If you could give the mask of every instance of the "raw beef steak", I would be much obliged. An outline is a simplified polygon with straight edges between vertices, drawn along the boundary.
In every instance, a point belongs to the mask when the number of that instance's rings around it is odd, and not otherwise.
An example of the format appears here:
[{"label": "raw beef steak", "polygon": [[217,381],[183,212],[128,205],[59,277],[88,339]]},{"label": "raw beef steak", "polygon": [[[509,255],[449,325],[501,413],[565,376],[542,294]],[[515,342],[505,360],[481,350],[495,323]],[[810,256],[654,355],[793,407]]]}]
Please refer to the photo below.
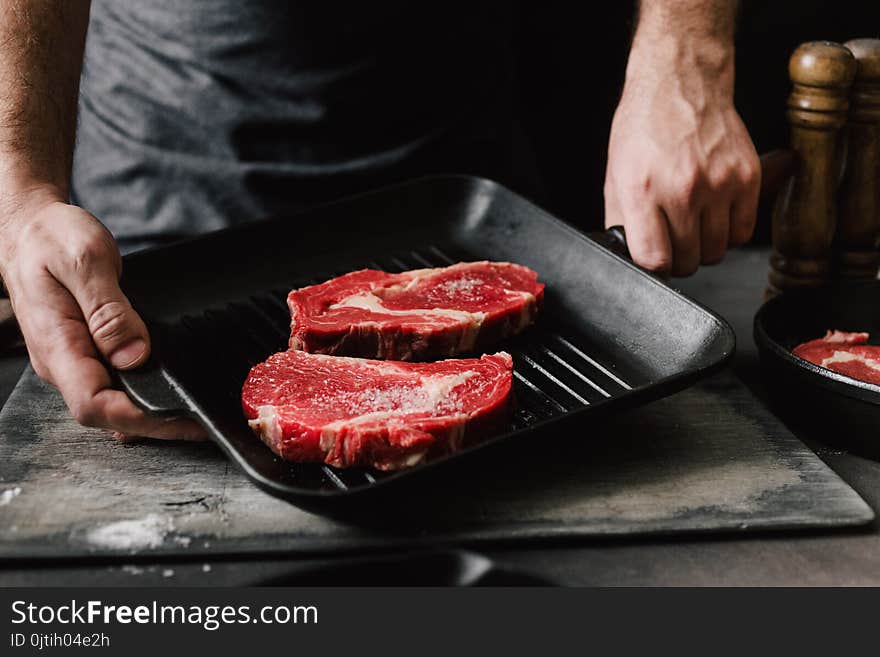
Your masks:
[{"label": "raw beef steak", "polygon": [[412,466],[428,457],[453,452],[461,447],[464,440],[483,436],[502,427],[508,418],[511,404],[512,358],[503,352],[476,359],[453,359],[430,363],[406,363],[309,354],[298,350],[277,353],[251,370],[242,390],[242,406],[251,427],[276,454],[287,460],[302,462],[323,462],[337,467],[370,466],[387,471]]},{"label": "raw beef steak", "polygon": [[859,380],[880,385],[880,346],[866,345],[869,333],[849,333],[830,329],[825,337],[804,343],[792,350],[795,355],[815,364]]},{"label": "raw beef steak", "polygon": [[520,332],[533,323],[542,305],[544,284],[537,282],[537,273],[526,267],[511,263],[482,261],[456,264],[448,267],[416,270],[395,274],[374,270],[356,271],[319,284],[292,291],[287,298],[291,314],[290,348],[315,353],[395,360],[431,360],[482,349]]}]

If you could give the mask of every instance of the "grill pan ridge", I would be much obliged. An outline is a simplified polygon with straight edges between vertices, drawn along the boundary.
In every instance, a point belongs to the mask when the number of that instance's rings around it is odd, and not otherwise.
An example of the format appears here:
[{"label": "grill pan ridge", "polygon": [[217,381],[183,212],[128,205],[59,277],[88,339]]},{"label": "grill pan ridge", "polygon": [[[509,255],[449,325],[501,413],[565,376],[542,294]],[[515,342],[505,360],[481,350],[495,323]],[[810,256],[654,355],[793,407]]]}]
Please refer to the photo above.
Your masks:
[{"label": "grill pan ridge", "polygon": [[[672,393],[723,365],[735,350],[732,330],[724,321],[589,238],[494,183],[480,179],[447,176],[424,179],[332,204],[334,216],[361,216],[376,205],[418,212],[436,223],[432,226],[410,226],[395,234],[395,220],[384,222],[381,213],[370,215],[374,228],[394,236],[384,249],[352,247],[359,239],[337,231],[340,250],[295,272],[274,271],[261,282],[245,268],[236,271],[223,264],[254,244],[282,245],[275,257],[285,259],[283,234],[294,222],[321,226],[323,210],[226,231],[175,246],[137,254],[126,260],[125,289],[147,320],[154,342],[153,356],[143,369],[119,374],[123,387],[138,404],[154,413],[182,413],[200,420],[214,440],[253,482],[271,494],[316,511],[365,497],[438,467],[517,436],[547,440],[582,429],[586,418]],[[545,309],[536,326],[496,347],[513,355],[516,408],[507,431],[445,458],[393,473],[290,463],[280,460],[251,433],[240,410],[240,390],[249,368],[287,346],[290,320],[285,298],[290,289],[316,283],[364,266],[394,272],[482,259],[515,261],[533,267],[547,284]],[[587,321],[558,291],[559,279],[578,274],[602,278],[599,289],[618,291],[595,301],[603,305],[595,321]],[[647,302],[657,314],[651,326],[615,328],[616,316],[629,310],[619,304]],[[200,284],[170,270],[187,268],[207,277],[216,272],[218,285],[237,277],[226,298],[199,290]],[[181,287],[171,304],[162,304],[156,288],[162,276],[177,280]],[[544,263],[555,254],[564,260],[580,255],[580,265],[564,262],[559,278]],[[518,235],[525,227],[546,237],[543,245]],[[646,329],[655,345],[636,342]],[[497,249],[499,221],[505,244]],[[325,236],[318,235],[318,250],[323,251]],[[664,337],[669,348],[658,354]]]}]

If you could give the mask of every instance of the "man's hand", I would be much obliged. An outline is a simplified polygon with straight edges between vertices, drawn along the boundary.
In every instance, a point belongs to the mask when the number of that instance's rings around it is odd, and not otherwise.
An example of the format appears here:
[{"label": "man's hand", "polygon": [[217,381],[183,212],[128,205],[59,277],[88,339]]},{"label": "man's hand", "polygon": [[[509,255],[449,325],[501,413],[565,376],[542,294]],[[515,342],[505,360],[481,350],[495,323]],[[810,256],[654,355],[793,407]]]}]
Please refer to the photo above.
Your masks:
[{"label": "man's hand", "polygon": [[89,0],[0,0],[0,141],[0,273],[7,288],[36,373],[59,388],[75,418],[85,425],[108,428],[129,436],[168,438],[192,438],[204,435],[199,425],[189,420],[152,418],[136,407],[122,391],[114,389],[105,361],[120,369],[135,368],[147,359],[150,347],[147,329],[118,286],[121,258],[110,233],[88,212],[67,204],[76,119],[77,93],[89,12]]},{"label": "man's hand", "polygon": [[114,388],[105,361],[117,369],[130,369],[141,365],[149,356],[150,344],[147,328],[120,289],[121,258],[111,235],[93,216],[80,208],[63,203],[50,189],[28,193],[26,201],[5,204],[0,237],[0,272],[6,285],[36,373],[59,389],[73,415],[81,424],[113,430],[129,436],[197,439],[204,436],[203,430],[192,420],[159,418],[148,415],[136,407],[123,392]]},{"label": "man's hand", "polygon": [[625,87],[612,124],[605,185],[606,226],[624,225],[634,262],[659,273],[683,276],[692,274],[700,264],[719,263],[727,249],[745,243],[753,233],[760,185],[759,157],[733,104],[733,24],[736,3],[715,0],[645,1],[629,58]]}]

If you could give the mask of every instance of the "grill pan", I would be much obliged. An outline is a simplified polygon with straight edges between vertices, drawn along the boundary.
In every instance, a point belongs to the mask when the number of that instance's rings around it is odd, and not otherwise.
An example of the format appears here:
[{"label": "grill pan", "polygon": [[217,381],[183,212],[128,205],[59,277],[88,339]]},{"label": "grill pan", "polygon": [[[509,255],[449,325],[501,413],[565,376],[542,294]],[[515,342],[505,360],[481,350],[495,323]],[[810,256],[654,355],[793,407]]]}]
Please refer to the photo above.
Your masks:
[{"label": "grill pan", "polygon": [[825,442],[838,445],[874,458],[880,458],[880,442],[877,437],[880,426],[880,386],[854,379],[816,365],[793,355],[790,350],[803,342],[823,336],[828,329],[870,333],[870,344],[880,344],[880,281],[871,281],[788,291],[766,303],[755,316],[754,335],[764,369],[768,375],[770,392],[787,422],[806,428],[810,434]]},{"label": "grill pan", "polygon": [[[327,512],[358,507],[429,473],[447,478],[450,464],[504,442],[556,440],[601,414],[671,394],[720,367],[734,352],[734,334],[726,322],[612,251],[620,242],[606,232],[591,239],[494,182],[466,176],[436,176],[361,195],[294,216],[242,226],[126,257],[123,287],[149,326],[155,344],[150,361],[140,370],[120,373],[121,384],[134,401],[151,413],[188,415],[203,423],[210,435],[255,484],[271,494],[308,509]],[[363,267],[397,271],[481,259],[513,261],[534,268],[547,285],[544,312],[536,327],[497,347],[514,355],[517,409],[507,431],[453,456],[394,473],[287,463],[277,458],[250,431],[240,411],[240,388],[250,367],[286,346],[290,324],[285,301],[287,291]]]}]

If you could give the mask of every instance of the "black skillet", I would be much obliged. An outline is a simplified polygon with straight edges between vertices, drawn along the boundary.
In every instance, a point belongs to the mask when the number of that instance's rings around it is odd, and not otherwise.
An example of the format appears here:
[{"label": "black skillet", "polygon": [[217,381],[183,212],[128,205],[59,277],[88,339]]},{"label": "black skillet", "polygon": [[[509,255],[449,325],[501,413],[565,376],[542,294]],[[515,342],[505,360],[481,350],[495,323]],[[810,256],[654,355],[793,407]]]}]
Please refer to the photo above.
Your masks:
[{"label": "black skillet", "polygon": [[809,435],[828,443],[844,447],[875,458],[880,457],[880,386],[847,377],[794,356],[790,350],[805,341],[821,337],[830,329],[871,333],[870,343],[880,344],[880,281],[789,291],[771,300],[760,309],[754,320],[754,336],[767,377],[768,389],[786,420],[806,430]]},{"label": "black skillet", "polygon": [[[250,224],[126,258],[123,288],[148,321],[154,340],[153,358],[144,369],[120,374],[128,395],[149,412],[193,416],[252,481],[266,491],[299,506],[328,513],[342,512],[364,501],[374,508],[405,483],[442,475],[444,485],[455,485],[445,466],[515,439],[531,444],[537,461],[557,439],[584,434],[583,427],[605,413],[618,411],[676,392],[722,366],[735,351],[733,331],[723,320],[618,255],[619,241],[605,233],[593,240],[492,181],[462,176],[443,176],[423,179],[341,201],[297,216]],[[536,327],[498,347],[514,355],[517,410],[506,431],[452,457],[395,473],[294,464],[279,460],[251,434],[240,411],[240,387],[250,367],[286,345],[290,320],[284,301],[287,290],[367,266],[393,271],[482,259],[514,261],[534,268],[547,285],[544,314]],[[492,476],[489,460],[484,475]]]}]

